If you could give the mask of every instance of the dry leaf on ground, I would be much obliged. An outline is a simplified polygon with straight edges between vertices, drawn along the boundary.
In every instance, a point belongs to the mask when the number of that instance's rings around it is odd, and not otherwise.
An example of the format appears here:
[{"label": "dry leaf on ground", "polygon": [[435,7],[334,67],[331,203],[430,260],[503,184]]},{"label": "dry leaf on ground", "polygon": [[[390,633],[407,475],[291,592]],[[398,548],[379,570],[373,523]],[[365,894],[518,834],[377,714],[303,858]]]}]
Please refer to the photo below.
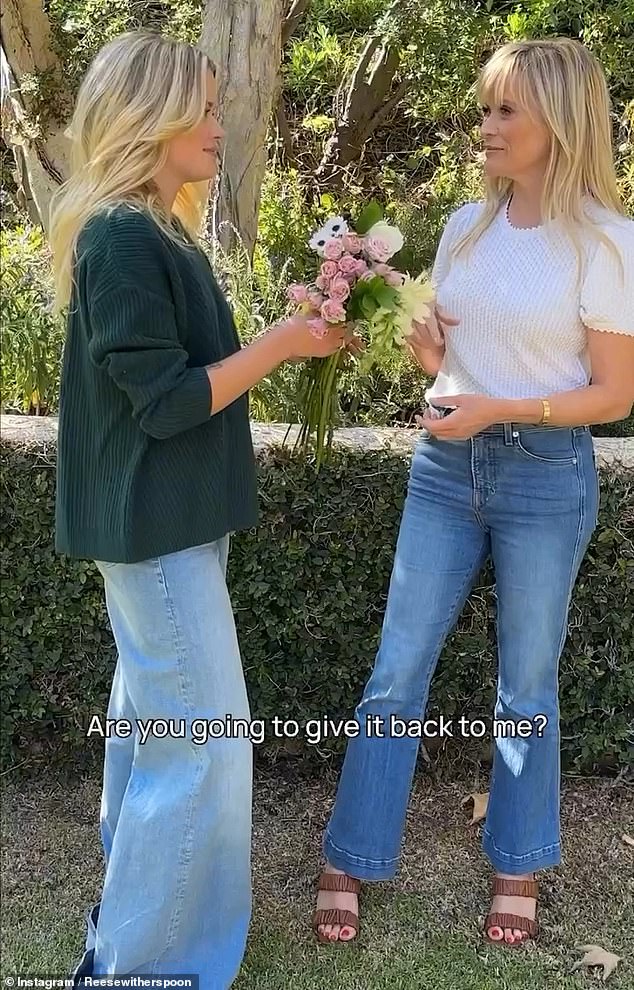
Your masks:
[{"label": "dry leaf on ground", "polygon": [[621,837],[622,841],[626,844],[630,846],[634,847],[634,838],[627,834],[623,834]]},{"label": "dry leaf on ground", "polygon": [[482,793],[473,793],[464,798],[461,803],[462,806],[466,805],[469,801],[473,801],[473,811],[472,818],[469,824],[475,824],[484,819],[486,815],[489,796],[489,791]]},{"label": "dry leaf on ground", "polygon": [[584,957],[572,966],[572,973],[583,967],[587,968],[597,966],[601,966],[603,969],[602,979],[604,983],[615,969],[620,959],[617,955],[608,952],[600,946],[594,945],[586,945],[582,946],[576,946],[577,950],[585,953]]}]

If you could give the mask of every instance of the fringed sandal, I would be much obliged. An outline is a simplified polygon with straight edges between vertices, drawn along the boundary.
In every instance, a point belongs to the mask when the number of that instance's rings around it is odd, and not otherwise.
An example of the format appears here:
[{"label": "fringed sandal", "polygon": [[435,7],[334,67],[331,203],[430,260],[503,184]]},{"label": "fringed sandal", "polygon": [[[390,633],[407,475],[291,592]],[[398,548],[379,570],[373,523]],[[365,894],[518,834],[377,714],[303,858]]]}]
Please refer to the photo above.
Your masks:
[{"label": "fringed sandal", "polygon": [[[485,920],[484,929],[487,940],[493,944],[513,947],[523,944],[530,939],[537,938],[539,929],[537,921],[515,914],[500,912],[489,913]],[[539,887],[538,880],[516,880],[494,877],[492,884],[492,896],[528,897],[537,900]],[[490,937],[489,931],[497,926],[503,933],[505,929],[519,930],[528,934],[511,942],[507,942],[504,938],[494,939]]]},{"label": "fringed sandal", "polygon": [[[336,908],[329,909],[318,909],[314,912],[312,926],[317,935],[318,939],[321,943],[331,943],[335,941],[350,942],[355,938],[332,940],[319,931],[319,927],[323,925],[338,925],[342,928],[347,927],[355,928],[357,938],[359,931],[359,918],[354,912]],[[347,892],[359,895],[361,884],[359,880],[344,874],[337,874],[324,871],[320,877],[318,890]]]}]

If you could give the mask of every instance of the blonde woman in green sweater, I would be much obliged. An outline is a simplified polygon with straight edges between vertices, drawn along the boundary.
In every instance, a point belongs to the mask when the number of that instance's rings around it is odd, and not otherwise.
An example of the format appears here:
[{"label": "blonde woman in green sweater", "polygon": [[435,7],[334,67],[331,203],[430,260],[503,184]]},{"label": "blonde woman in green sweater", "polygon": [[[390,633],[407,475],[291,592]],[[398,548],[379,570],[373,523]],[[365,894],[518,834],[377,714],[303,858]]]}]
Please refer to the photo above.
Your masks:
[{"label": "blonde woman in green sweater", "polygon": [[251,909],[250,871],[252,743],[246,738],[221,738],[196,746],[187,728],[194,719],[251,718],[225,575],[230,533],[257,524],[255,461],[249,426],[247,390],[288,358],[325,357],[345,345],[345,327],[333,327],[323,340],[312,336],[303,316],[281,322],[242,350],[229,308],[195,236],[202,216],[201,186],[215,177],[222,134],[218,121],[215,70],[201,51],[143,31],[118,37],[100,52],[82,83],[72,122],[73,173],[54,201],[51,229],[59,309],[69,305],[59,424],[57,546],[60,553],[95,560],[104,580],[107,607],[119,654],[107,716],[117,720],[171,719],[186,730],[179,738],[113,734],[106,742],[101,824],[106,870],[102,899],[89,913],[86,952],[74,976],[197,973],[201,990],[230,987],[242,961]]}]

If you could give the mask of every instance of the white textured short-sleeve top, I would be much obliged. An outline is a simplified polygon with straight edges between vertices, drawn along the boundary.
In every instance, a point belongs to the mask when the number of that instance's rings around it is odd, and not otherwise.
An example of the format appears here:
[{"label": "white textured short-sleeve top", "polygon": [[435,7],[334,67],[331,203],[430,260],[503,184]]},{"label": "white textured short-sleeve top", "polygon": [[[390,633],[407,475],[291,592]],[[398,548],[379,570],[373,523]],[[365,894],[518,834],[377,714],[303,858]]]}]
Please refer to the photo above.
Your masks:
[{"label": "white textured short-sleeve top", "polygon": [[619,252],[620,258],[597,238],[583,233],[583,263],[579,280],[578,256],[569,233],[556,221],[527,229],[512,227],[504,204],[488,229],[470,250],[453,256],[450,248],[476,223],[484,204],[470,202],[451,215],[441,238],[432,275],[439,304],[461,321],[459,326],[447,329],[445,356],[439,373],[426,398],[475,392],[501,398],[531,398],[587,386],[590,376],[586,328],[634,335],[634,221],[590,203],[588,213]]}]

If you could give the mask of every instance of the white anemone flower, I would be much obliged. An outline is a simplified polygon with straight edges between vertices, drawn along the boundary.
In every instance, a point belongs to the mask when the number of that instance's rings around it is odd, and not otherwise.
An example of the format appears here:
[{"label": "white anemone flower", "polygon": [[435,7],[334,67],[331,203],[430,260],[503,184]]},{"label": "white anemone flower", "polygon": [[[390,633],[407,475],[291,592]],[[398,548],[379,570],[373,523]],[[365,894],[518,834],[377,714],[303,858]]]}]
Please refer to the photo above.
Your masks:
[{"label": "white anemone flower", "polygon": [[309,242],[309,247],[323,258],[325,245],[327,241],[335,237],[341,237],[348,232],[349,228],[347,223],[343,217],[334,217],[329,219],[323,227],[313,234]]}]

